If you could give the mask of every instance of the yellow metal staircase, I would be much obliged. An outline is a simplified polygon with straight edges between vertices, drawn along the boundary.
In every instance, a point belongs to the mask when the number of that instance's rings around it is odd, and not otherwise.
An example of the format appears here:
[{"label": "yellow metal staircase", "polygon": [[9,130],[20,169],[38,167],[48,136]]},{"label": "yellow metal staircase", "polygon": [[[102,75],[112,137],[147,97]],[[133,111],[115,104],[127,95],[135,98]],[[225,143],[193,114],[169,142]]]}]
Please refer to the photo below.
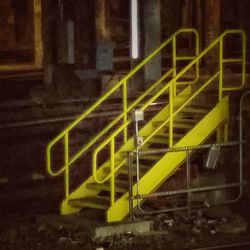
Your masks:
[{"label": "yellow metal staircase", "polygon": [[[167,100],[162,104],[162,109],[146,120],[139,133],[143,140],[142,149],[162,147],[180,147],[200,145],[216,132],[219,139],[227,140],[227,124],[229,120],[229,101],[228,92],[241,89],[244,85],[245,81],[246,49],[246,40],[244,32],[239,30],[227,30],[203,51],[199,53],[199,40],[198,33],[192,29],[183,29],[176,32],[148,57],[144,60],[121,81],[109,91],[53,140],[49,144],[47,148],[47,170],[53,176],[64,174],[65,184],[65,198],[61,205],[61,214],[68,214],[79,212],[81,208],[86,207],[105,210],[107,222],[120,221],[127,217],[129,213],[128,170],[128,158],[127,153],[135,150],[134,139],[130,134],[133,124],[131,120],[131,111],[139,108],[146,112],[158,100]],[[116,92],[121,90],[123,110],[118,116],[87,142],[74,154],[70,154],[70,143],[72,131],[80,124],[86,122],[87,117],[99,107]],[[163,182],[167,180],[185,160],[186,152],[172,152],[159,155],[146,155],[140,157],[140,191],[141,195],[153,193]],[[127,88],[129,80],[156,56],[169,46],[171,48],[172,58],[172,66],[155,83],[133,102],[129,104],[127,96]],[[81,185],[71,190],[70,183],[70,170],[77,160],[89,152],[92,157],[92,175],[83,181]],[[240,63],[242,68],[242,83],[238,86],[224,86],[224,66],[228,63]],[[231,58],[225,57],[224,48],[227,39],[235,36],[243,39],[241,45],[242,51],[240,58]],[[194,36],[194,49],[192,55],[178,55],[177,41],[181,35],[187,33]],[[217,64],[209,75],[200,76],[200,68],[203,61],[215,49],[218,53]],[[53,161],[53,149],[59,144],[63,144],[64,150],[64,165],[56,170]],[[216,100],[208,105],[201,105],[199,101],[200,96],[211,90],[218,95]],[[177,66],[180,61],[186,61],[188,65],[181,69]],[[193,68],[193,79],[188,78],[187,74]],[[136,194],[136,186],[133,186],[133,193]],[[136,201],[132,205],[136,207]],[[136,175],[134,169],[132,174]],[[222,131],[224,136],[220,136]]]}]

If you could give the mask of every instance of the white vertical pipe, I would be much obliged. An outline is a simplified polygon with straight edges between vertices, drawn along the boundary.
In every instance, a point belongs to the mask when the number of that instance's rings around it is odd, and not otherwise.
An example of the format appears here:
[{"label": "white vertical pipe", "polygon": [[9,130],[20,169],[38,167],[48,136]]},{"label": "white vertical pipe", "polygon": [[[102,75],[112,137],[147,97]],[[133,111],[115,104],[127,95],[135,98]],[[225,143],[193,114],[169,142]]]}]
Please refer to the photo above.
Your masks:
[{"label": "white vertical pipe", "polygon": [[131,0],[131,49],[132,47],[131,55],[133,59],[137,59],[139,56],[139,28],[138,11],[138,0]]}]

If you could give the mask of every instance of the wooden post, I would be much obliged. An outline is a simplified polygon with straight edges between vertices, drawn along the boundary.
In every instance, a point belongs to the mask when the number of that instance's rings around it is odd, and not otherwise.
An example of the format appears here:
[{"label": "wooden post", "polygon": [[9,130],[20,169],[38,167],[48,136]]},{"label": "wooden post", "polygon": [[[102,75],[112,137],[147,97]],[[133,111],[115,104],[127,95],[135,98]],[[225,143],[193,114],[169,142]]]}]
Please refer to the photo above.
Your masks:
[{"label": "wooden post", "polygon": [[34,50],[35,66],[40,69],[43,67],[43,50],[42,31],[42,15],[41,0],[34,0]]}]

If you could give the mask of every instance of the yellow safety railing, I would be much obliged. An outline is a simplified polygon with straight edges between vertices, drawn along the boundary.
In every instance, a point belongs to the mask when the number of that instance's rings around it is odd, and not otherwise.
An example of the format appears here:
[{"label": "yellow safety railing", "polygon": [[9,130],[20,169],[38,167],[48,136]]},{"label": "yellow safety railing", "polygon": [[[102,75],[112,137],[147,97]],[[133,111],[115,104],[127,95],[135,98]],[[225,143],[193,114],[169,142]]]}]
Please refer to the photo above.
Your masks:
[{"label": "yellow safety railing", "polygon": [[[123,133],[124,144],[128,140],[127,127],[130,122],[128,119],[128,113],[146,97],[150,95],[165,79],[171,75],[175,78],[177,70],[176,67],[177,61],[184,61],[191,60],[199,54],[199,36],[196,30],[192,29],[180,29],[162,44],[156,50],[140,63],[119,82],[105,94],[85,112],[81,115],[48,144],[46,151],[47,169],[48,173],[52,176],[57,176],[64,173],[65,177],[65,194],[67,198],[70,191],[69,184],[69,170],[71,165],[85,153],[99,140],[111,130],[118,122],[122,120],[123,124],[113,135],[113,138],[118,131]],[[99,133],[87,143],[75,154],[70,159],[69,154],[69,134],[81,123],[85,121],[88,116],[104,103],[112,94],[119,89],[122,89],[123,113],[118,116]],[[131,78],[157,55],[163,51],[168,45],[172,46],[172,68],[167,72],[146,91],[129,106],[128,107],[127,86],[127,82]],[[192,57],[187,57],[177,56],[177,37],[186,33],[194,34],[195,38],[195,55]],[[52,150],[56,145],[61,143],[63,140],[64,150],[64,164],[57,170],[52,169]],[[199,65],[194,63],[195,69],[195,79],[189,82],[179,82],[183,84],[186,83],[192,84],[196,83],[199,78]],[[115,146],[111,139],[111,151],[114,151]],[[111,153],[111,163],[114,159]],[[116,170],[114,170],[112,176]]]},{"label": "yellow safety railing", "polygon": [[[196,97],[215,80],[218,79],[218,97],[219,101],[222,99],[224,91],[232,91],[242,89],[245,83],[246,67],[246,36],[244,32],[240,30],[227,30],[219,37],[215,40],[202,52],[195,58],[168,83],[164,86],[153,96],[143,105],[141,109],[144,110],[153,102],[160,96],[167,91],[169,92],[169,118],[163,122],[146,138],[145,138],[142,146],[144,145],[165,126],[168,125],[169,129],[169,147],[173,147],[173,127],[174,119],[180,111],[184,108]],[[176,83],[188,70],[195,65],[199,65],[199,62],[213,49],[219,45],[219,59],[218,71],[211,77],[197,90],[192,94],[188,100],[175,110],[173,104],[175,96],[176,90]],[[102,183],[110,180],[111,192],[110,191],[111,199],[111,206],[115,201],[115,175],[118,170],[125,164],[126,160],[125,158],[121,163],[120,161],[116,167],[115,164],[115,156],[116,152],[115,147],[115,138],[126,128],[130,121],[126,120],[123,125],[118,128],[97,147],[93,153],[93,166],[92,170],[94,179],[96,183]],[[223,67],[224,63],[236,63],[242,62],[242,81],[240,86],[230,87],[223,86],[223,82],[224,72]],[[241,58],[224,58],[224,39],[230,35],[240,35],[242,39],[242,54]],[[101,180],[98,178],[97,173],[98,168],[97,161],[99,152],[107,145],[110,145],[110,173],[106,175],[106,177]]]}]

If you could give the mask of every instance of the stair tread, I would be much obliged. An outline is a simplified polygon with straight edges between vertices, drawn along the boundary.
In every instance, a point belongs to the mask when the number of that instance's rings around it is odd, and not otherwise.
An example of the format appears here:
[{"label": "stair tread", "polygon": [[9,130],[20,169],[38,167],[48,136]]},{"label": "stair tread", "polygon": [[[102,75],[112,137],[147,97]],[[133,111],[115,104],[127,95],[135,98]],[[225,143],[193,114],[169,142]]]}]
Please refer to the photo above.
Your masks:
[{"label": "stair tread", "polygon": [[[150,168],[148,166],[140,165],[140,168],[141,172],[145,172]],[[128,168],[123,168],[119,171],[122,175],[123,174],[127,175],[128,173]],[[133,170],[134,173],[135,169],[135,167]]]},{"label": "stair tread", "polygon": [[155,161],[159,161],[162,157],[162,155],[158,154],[156,154],[152,155],[154,154],[150,155],[149,154],[147,155],[142,155],[140,156],[140,160],[146,160]]},{"label": "stair tread", "polygon": [[[118,169],[118,174],[128,175],[128,167],[126,166],[127,167],[122,167],[119,171]],[[149,167],[144,165],[140,165],[140,168],[142,173],[147,171],[149,168]],[[105,173],[110,173],[110,167],[105,167],[104,170]],[[133,170],[133,171],[133,176],[135,173],[134,174],[135,170]]]},{"label": "stair tread", "polygon": [[198,122],[198,120],[194,119],[182,118],[178,118],[173,121],[175,122],[181,122],[185,123],[194,124]]},{"label": "stair tread", "polygon": [[[163,138],[165,138],[163,137],[168,138],[169,137],[169,133],[165,132],[161,132],[159,133],[154,137]],[[183,137],[185,135],[178,133],[174,133],[174,138],[178,139]]]},{"label": "stair tread", "polygon": [[71,199],[69,200],[69,204],[74,205],[72,206],[87,207],[101,209],[102,209],[106,210],[110,205],[110,201],[108,197],[100,196],[97,196],[93,197],[87,197],[76,199]]},{"label": "stair tread", "polygon": [[[194,126],[194,122],[185,122],[184,120],[184,122],[176,120],[175,122],[174,120],[174,128],[184,128],[189,129],[193,127]],[[156,121],[158,122],[153,122],[153,126],[156,126],[157,127],[165,121]],[[166,127],[168,127],[168,124],[166,124]]]},{"label": "stair tread", "polygon": [[193,113],[197,113],[204,114],[208,113],[211,108],[212,107],[206,106],[194,106],[196,105],[192,106],[185,107],[179,112]]},{"label": "stair tread", "polygon": [[174,124],[173,127],[176,128],[190,129],[194,127],[194,124],[192,124],[185,122],[175,122],[174,120]]},{"label": "stair tread", "polygon": [[[90,189],[94,189],[102,191],[109,191],[111,190],[110,183],[108,182],[106,182],[101,184],[95,183],[89,183],[85,186]],[[115,185],[115,192],[120,193],[124,193],[128,191],[128,182],[126,181],[116,180]]]}]

